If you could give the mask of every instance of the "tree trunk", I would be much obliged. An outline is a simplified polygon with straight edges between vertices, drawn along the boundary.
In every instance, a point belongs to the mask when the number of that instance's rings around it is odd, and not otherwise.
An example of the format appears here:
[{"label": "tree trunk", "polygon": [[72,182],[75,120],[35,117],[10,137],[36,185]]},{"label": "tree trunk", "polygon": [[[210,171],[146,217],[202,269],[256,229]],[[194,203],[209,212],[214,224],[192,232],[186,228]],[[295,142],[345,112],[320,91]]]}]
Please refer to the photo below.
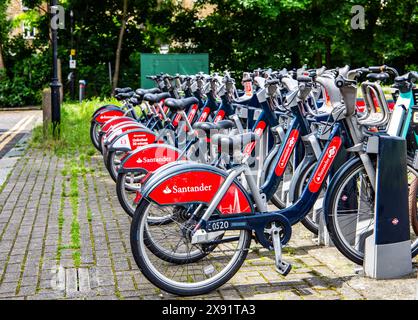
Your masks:
[{"label": "tree trunk", "polygon": [[331,46],[332,40],[328,38],[325,42],[326,46],[326,67],[329,68],[331,67]]},{"label": "tree trunk", "polygon": [[4,70],[5,68],[3,57],[2,49],[2,45],[0,43],[0,70]]},{"label": "tree trunk", "polygon": [[323,64],[322,61],[322,55],[320,51],[317,51],[315,55],[315,64],[317,68],[321,68]]},{"label": "tree trunk", "polygon": [[115,89],[118,85],[120,68],[120,64],[122,47],[123,39],[126,27],[127,19],[128,4],[128,0],[123,0],[123,5],[122,22],[118,40],[118,43],[116,52],[115,65],[115,69],[113,78],[113,82],[112,94],[114,94]]}]

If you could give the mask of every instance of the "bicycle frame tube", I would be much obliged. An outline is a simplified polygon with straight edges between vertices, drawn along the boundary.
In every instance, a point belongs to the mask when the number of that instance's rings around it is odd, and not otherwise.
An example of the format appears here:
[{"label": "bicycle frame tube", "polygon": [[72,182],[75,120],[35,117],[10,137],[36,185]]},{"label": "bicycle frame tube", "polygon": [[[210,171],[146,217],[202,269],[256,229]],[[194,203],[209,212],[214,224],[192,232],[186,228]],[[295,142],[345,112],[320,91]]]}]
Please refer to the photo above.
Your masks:
[{"label": "bicycle frame tube", "polygon": [[304,103],[301,100],[296,106],[292,107],[292,112],[294,117],[290,124],[284,140],[282,143],[276,156],[272,161],[270,168],[274,168],[275,169],[270,171],[264,183],[261,187],[261,192],[265,194],[267,200],[271,199],[281,181],[286,168],[293,152],[298,143],[301,141],[301,138],[307,135],[311,132],[310,128],[306,120],[304,119],[300,110]]},{"label": "bicycle frame tube", "polygon": [[[224,228],[216,231],[227,230],[254,230],[257,235],[262,235],[266,226],[271,222],[279,220],[285,217],[291,224],[295,224],[305,217],[309,212],[320,194],[323,183],[325,182],[332,164],[339,153],[339,151],[343,144],[341,137],[341,127],[338,122],[334,126],[328,141],[315,168],[313,173],[304,189],[300,198],[295,204],[282,210],[265,213],[256,212],[255,214],[240,214],[228,216],[224,216],[220,219],[209,221],[211,215],[214,210],[216,201],[214,201],[222,198],[228,188],[233,182],[235,178],[245,171],[245,166],[233,169],[227,179],[221,187],[195,229],[203,228],[207,230],[212,230],[211,225],[217,222],[223,221],[229,223],[223,223]],[[260,242],[265,246],[271,246],[265,242]]]},{"label": "bicycle frame tube", "polygon": [[[253,132],[260,137],[262,136],[266,128],[276,127],[279,123],[276,115],[266,100],[258,103],[260,107],[261,105],[262,111],[257,119],[257,120],[253,126],[252,131]],[[248,144],[245,148],[243,153],[246,158],[250,157],[252,152],[257,144],[257,140]]]},{"label": "bicycle frame tube", "polygon": [[[215,123],[217,118],[219,120],[218,121],[223,119],[225,115],[227,115],[231,112],[228,107],[228,105],[221,103],[221,104],[216,112],[217,116],[213,119]],[[186,155],[186,154],[194,144],[198,142],[199,139],[195,135],[194,138],[189,140],[181,152],[179,159]],[[210,108],[206,105],[205,105],[202,112],[199,117],[200,118],[196,121],[199,122],[204,122],[207,118],[210,113],[207,111],[211,112]],[[178,115],[187,121],[187,117],[184,112]],[[163,133],[157,137],[157,141],[163,134]],[[176,136],[175,143],[176,145],[178,142]],[[190,131],[193,132],[195,131]]]},{"label": "bicycle frame tube", "polygon": [[291,123],[286,134],[285,138],[280,147],[276,155],[273,159],[270,168],[274,169],[269,172],[267,177],[265,181],[261,187],[261,192],[265,194],[267,200],[270,200],[277,188],[281,181],[287,165],[290,159],[294,149],[298,141],[300,141],[300,128],[301,126],[298,118],[294,118]]},{"label": "bicycle frame tube", "polygon": [[406,138],[406,137],[408,133],[412,116],[413,110],[411,107],[414,105],[414,99],[412,90],[405,93],[401,92],[399,97],[396,103],[395,108],[402,104],[407,108],[407,115],[402,128],[401,135],[402,138]]}]

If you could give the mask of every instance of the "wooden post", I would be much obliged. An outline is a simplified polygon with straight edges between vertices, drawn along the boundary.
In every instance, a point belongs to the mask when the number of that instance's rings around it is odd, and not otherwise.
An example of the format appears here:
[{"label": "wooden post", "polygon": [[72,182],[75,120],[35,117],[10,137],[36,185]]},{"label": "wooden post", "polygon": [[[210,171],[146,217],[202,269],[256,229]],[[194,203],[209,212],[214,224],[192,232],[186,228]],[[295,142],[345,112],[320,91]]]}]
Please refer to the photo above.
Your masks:
[{"label": "wooden post", "polygon": [[49,126],[51,122],[52,105],[51,104],[51,89],[49,88],[45,88],[42,93],[42,100],[43,120],[44,137],[47,134]]},{"label": "wooden post", "polygon": [[[57,63],[58,75],[58,79],[61,84],[63,83],[62,80],[62,72],[61,59],[58,59]],[[64,94],[64,87],[63,84],[60,88],[60,101],[62,105]]]}]

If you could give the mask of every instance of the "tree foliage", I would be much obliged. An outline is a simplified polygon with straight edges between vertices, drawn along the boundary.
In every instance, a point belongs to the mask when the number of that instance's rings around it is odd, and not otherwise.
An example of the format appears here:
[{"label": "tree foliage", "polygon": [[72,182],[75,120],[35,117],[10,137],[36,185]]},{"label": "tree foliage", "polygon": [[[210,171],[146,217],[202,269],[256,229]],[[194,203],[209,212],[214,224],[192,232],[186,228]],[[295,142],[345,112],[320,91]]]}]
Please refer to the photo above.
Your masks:
[{"label": "tree foliage", "polygon": [[[211,71],[228,69],[240,75],[242,71],[262,67],[298,67],[306,63],[309,67],[351,65],[352,67],[383,64],[393,65],[401,71],[418,68],[418,11],[417,0],[240,0],[196,0],[192,9],[183,9],[179,1],[167,0],[129,0],[126,17],[127,22],[121,49],[119,86],[138,87],[140,75],[140,53],[158,53],[161,44],[170,42],[170,52],[209,52]],[[77,79],[87,79],[89,95],[104,96],[111,94],[111,84],[108,67],[110,62],[113,71],[122,18],[123,0],[59,0],[66,10],[66,29],[59,31],[59,54],[62,64],[64,86],[68,87],[66,77],[70,71],[68,65],[70,49],[76,49]],[[34,13],[43,0],[24,0],[25,5],[34,9],[18,19],[29,19],[38,29],[36,39],[29,43],[20,37],[10,38],[9,30],[12,24],[5,17],[8,0],[0,0],[0,42],[7,71],[8,89],[1,91],[6,86],[4,81],[0,83],[0,106],[7,101],[7,94],[26,92],[26,96],[14,97],[16,104],[33,104],[39,102],[41,87],[49,85],[50,71],[49,19],[47,15]],[[355,4],[365,7],[366,29],[352,30],[350,24],[352,16],[351,9]],[[73,35],[73,48],[71,48],[70,9],[74,12],[75,27]],[[203,14],[208,5],[211,9],[208,14]]]},{"label": "tree foliage", "polygon": [[[179,13],[170,27],[172,37],[184,43],[194,43],[196,46],[184,46],[178,51],[191,52],[209,52],[213,68],[220,69],[244,70],[262,66],[283,67],[296,67],[302,64],[307,64],[311,67],[324,65],[331,66],[346,64],[353,66],[360,66],[385,63],[393,65],[402,70],[408,65],[418,65],[417,45],[418,41],[418,8],[416,0],[404,0],[400,1],[388,0],[347,0],[343,1],[325,0],[214,0],[206,1],[200,0],[194,10]],[[362,5],[365,9],[366,29],[351,30],[350,22],[353,15],[350,8],[355,5]],[[203,19],[198,19],[198,11],[209,2],[216,8],[212,14]]]}]

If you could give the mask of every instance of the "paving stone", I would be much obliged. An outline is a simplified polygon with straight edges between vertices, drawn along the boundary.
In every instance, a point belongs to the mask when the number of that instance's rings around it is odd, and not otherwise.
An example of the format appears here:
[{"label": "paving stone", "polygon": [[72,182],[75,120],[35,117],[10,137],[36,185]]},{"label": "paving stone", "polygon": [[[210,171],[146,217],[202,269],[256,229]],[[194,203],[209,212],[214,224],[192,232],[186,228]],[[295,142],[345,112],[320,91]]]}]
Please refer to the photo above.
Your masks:
[{"label": "paving stone", "polygon": [[[294,226],[292,238],[284,251],[284,258],[293,264],[294,268],[286,278],[275,271],[274,253],[257,245],[253,246],[244,265],[230,281],[215,292],[197,297],[181,298],[164,293],[147,281],[138,269],[131,252],[129,235],[130,219],[119,205],[114,189],[114,183],[107,175],[100,155],[93,156],[91,162],[85,165],[94,170],[86,175],[87,186],[79,177],[79,199],[78,217],[80,228],[80,253],[81,267],[75,268],[73,256],[75,249],[61,249],[61,260],[56,261],[58,245],[64,246],[71,244],[71,225],[73,214],[69,196],[65,198],[64,207],[60,208],[63,181],[68,194],[68,178],[61,175],[65,162],[49,154],[34,150],[24,156],[24,160],[19,162],[0,196],[0,274],[0,293],[0,299],[101,299],[119,300],[118,295],[125,299],[180,299],[184,300],[205,299],[267,299],[288,300],[337,299],[416,299],[418,294],[416,276],[399,280],[379,281],[360,276],[355,273],[355,265],[349,261],[334,248],[316,246],[309,231],[298,225]],[[58,216],[62,209],[65,219],[62,231],[58,226]],[[16,296],[17,283],[22,275],[19,292]],[[86,212],[91,212],[92,220],[88,221]],[[36,293],[38,283],[40,291]]]},{"label": "paving stone", "polygon": [[78,271],[78,279],[79,291],[82,292],[88,292],[91,290],[90,285],[90,281],[89,270],[86,268],[79,268]]},{"label": "paving stone", "polygon": [[19,291],[19,295],[28,296],[30,295],[34,295],[36,292],[36,286],[32,285],[30,286],[21,286]]}]

